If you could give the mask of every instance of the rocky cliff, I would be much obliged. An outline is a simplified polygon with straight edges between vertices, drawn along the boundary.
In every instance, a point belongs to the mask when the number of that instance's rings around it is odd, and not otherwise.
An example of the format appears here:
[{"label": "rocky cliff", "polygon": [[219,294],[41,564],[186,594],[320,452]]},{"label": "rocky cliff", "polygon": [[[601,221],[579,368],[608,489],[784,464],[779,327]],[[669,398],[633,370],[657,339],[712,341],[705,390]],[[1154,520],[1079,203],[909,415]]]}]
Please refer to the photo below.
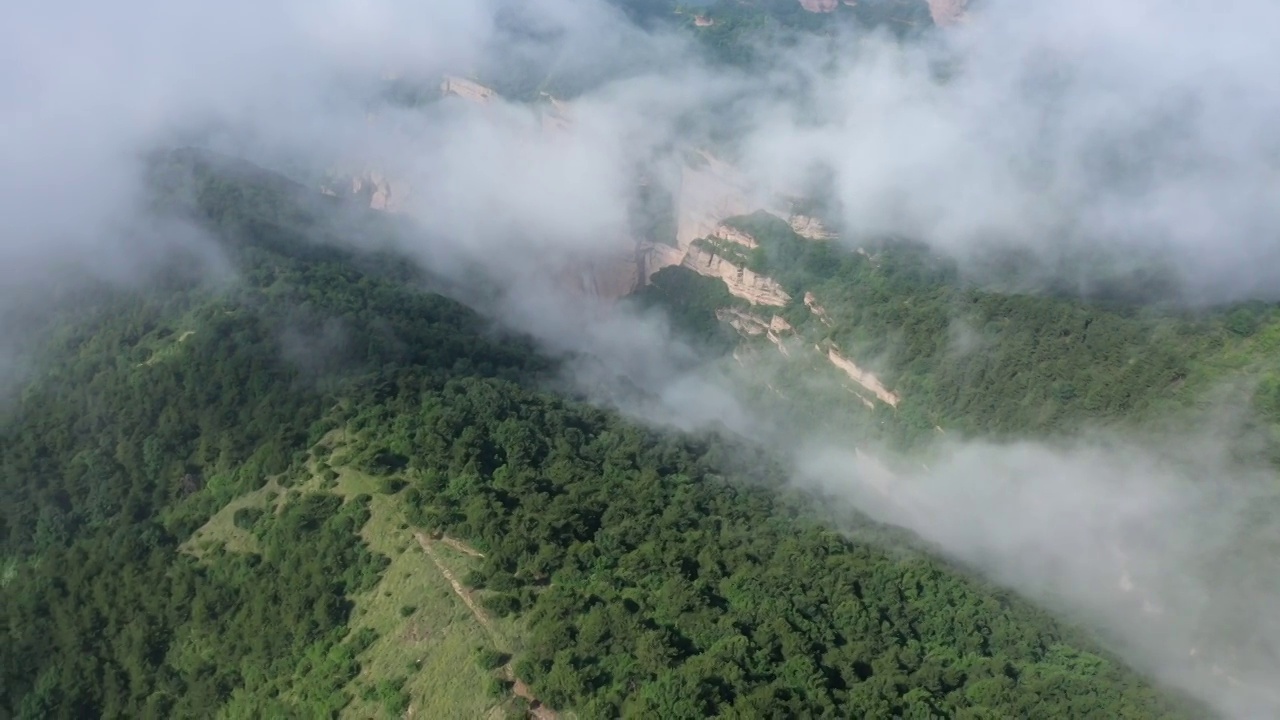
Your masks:
[{"label": "rocky cliff", "polygon": [[899,396],[884,387],[875,375],[863,369],[842,354],[835,347],[828,347],[827,356],[832,365],[841,370],[853,380],[884,403],[896,408],[900,400]]},{"label": "rocky cliff", "polygon": [[727,225],[721,224],[712,232],[711,237],[717,238],[741,245],[748,248],[753,249],[759,247],[758,243],[752,235]]},{"label": "rocky cliff", "polygon": [[332,196],[347,197],[368,204],[370,208],[392,212],[398,212],[404,209],[405,201],[409,195],[409,185],[402,181],[393,181],[377,170],[367,170],[356,172],[336,170],[332,174],[333,179],[321,186],[321,192]]},{"label": "rocky cliff", "polygon": [[715,254],[702,248],[694,246],[689,248],[682,262],[683,266],[702,275],[721,279],[726,285],[730,293],[756,305],[783,307],[790,301],[790,297],[775,280],[734,264]]},{"label": "rocky cliff", "polygon": [[791,214],[788,221],[793,231],[798,235],[807,239],[818,241],[834,240],[837,236],[826,228],[821,221],[814,217],[800,214]]},{"label": "rocky cliff", "polygon": [[497,97],[496,91],[473,81],[454,76],[445,76],[440,85],[441,96],[454,96],[482,104],[487,103]]},{"label": "rocky cliff", "polygon": [[[740,170],[703,149],[689,150],[675,190],[676,247],[653,242],[651,238],[620,237],[594,259],[571,262],[560,276],[568,289],[598,300],[612,301],[636,290],[661,268],[682,264],[701,274],[722,278],[732,293],[755,304],[783,306],[791,299],[777,283],[705,250],[692,251],[694,240],[714,238],[753,249],[759,244],[750,234],[724,224],[724,220],[761,209],[788,220],[799,235],[816,240],[833,238],[816,218],[791,214],[787,200],[759,200],[753,186]],[[405,182],[388,178],[377,170],[339,172],[321,189],[328,194],[355,198],[376,209],[394,212],[405,210],[410,189]],[[544,93],[535,107],[544,132],[568,132],[573,130],[572,105]],[[458,76],[445,76],[440,83],[440,95],[456,97],[484,105],[502,99],[493,89]]]},{"label": "rocky cliff", "polygon": [[935,24],[941,27],[952,26],[964,21],[967,16],[966,7],[969,0],[928,0],[931,18]]},{"label": "rocky cliff", "polygon": [[838,0],[799,0],[801,6],[807,11],[817,13],[829,13],[835,11],[838,5]]},{"label": "rocky cliff", "polygon": [[[854,381],[860,389],[849,389],[870,409],[875,409],[873,398],[896,409],[901,397],[886,388],[874,374],[862,368],[842,353],[834,344],[818,345],[802,345],[792,342],[789,349],[786,337],[794,335],[794,328],[781,316],[774,314],[767,320],[758,313],[734,308],[722,308],[716,311],[717,319],[735,329],[742,336],[748,338],[764,336],[786,357],[792,357],[792,351],[806,352],[805,347],[822,356],[833,366]],[[804,302],[822,318],[825,314],[813,299],[812,293],[806,293]]]},{"label": "rocky cliff", "polygon": [[733,308],[722,308],[716,312],[717,319],[728,324],[745,337],[766,336],[784,356],[790,356],[790,352],[782,339],[793,332],[792,326],[780,316],[774,315],[767,321],[758,315]]}]

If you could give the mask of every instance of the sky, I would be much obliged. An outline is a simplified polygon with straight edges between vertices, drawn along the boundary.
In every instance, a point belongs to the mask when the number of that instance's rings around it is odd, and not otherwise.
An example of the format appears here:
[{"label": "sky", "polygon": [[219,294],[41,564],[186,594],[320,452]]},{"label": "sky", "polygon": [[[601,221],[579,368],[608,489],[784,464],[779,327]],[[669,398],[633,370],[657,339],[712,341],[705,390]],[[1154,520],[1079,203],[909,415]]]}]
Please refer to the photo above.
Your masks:
[{"label": "sky", "polygon": [[[40,304],[55,288],[87,281],[143,286],[171,252],[203,248],[216,268],[212,243],[196,228],[159,224],[143,210],[142,154],[171,144],[200,143],[272,167],[372,167],[410,187],[406,210],[429,225],[432,239],[402,248],[429,266],[444,252],[478,262],[508,287],[487,309],[555,350],[593,354],[599,362],[577,366],[583,378],[626,375],[658,399],[634,412],[649,420],[688,428],[723,422],[739,432],[768,436],[719,366],[700,364],[660,315],[593,312],[557,287],[558,270],[627,250],[628,207],[637,170],[731,126],[739,131],[726,151],[763,190],[787,190],[819,177],[846,238],[891,234],[921,240],[975,269],[994,248],[1018,248],[1040,258],[1046,275],[1085,292],[1097,281],[1095,263],[1116,270],[1162,266],[1178,278],[1177,300],[1194,304],[1280,298],[1280,106],[1280,5],[1267,0],[1213,2],[986,0],[962,26],[904,42],[867,29],[764,52],[774,59],[768,71],[747,74],[705,63],[684,35],[639,29],[601,0],[417,0],[230,0],[205,6],[142,0],[56,0],[17,6],[0,29],[0,331],[0,372],[14,369],[28,336],[18,309]],[[797,477],[837,490],[867,512],[904,525],[997,580],[1112,632],[1129,659],[1245,718],[1256,704],[1163,658],[1201,641],[1197,609],[1216,587],[1244,586],[1249,569],[1205,571],[1201,550],[1229,542],[1247,508],[1275,478],[1240,472],[1216,458],[1221,438],[1190,429],[1155,445],[1140,439],[939,447],[930,469],[910,473],[889,503],[871,492],[852,448],[828,439],[797,454]],[[482,107],[447,101],[412,111],[379,103],[373,90],[387,75],[430,79],[491,67],[548,65],[568,83],[591,87],[573,100],[574,130],[547,134],[527,106],[499,100]],[[1233,619],[1258,628],[1245,680],[1280,676],[1280,629],[1263,622],[1268,601],[1280,608],[1280,588],[1255,585]],[[1111,557],[1118,546],[1132,556],[1130,573],[1170,608],[1157,623],[1141,606],[1118,601]],[[1168,447],[1204,447],[1208,461],[1173,468],[1159,459]],[[1232,477],[1224,496],[1203,490],[1207,478]]]}]

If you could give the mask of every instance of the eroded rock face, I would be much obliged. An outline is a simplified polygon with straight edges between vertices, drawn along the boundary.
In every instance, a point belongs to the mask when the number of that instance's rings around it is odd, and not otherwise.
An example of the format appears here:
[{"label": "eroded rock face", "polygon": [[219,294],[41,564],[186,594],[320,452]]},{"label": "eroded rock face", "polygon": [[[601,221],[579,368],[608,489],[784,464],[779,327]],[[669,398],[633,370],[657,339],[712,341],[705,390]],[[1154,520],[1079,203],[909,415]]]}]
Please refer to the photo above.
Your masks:
[{"label": "eroded rock face", "polygon": [[643,284],[636,256],[625,253],[627,243],[619,243],[619,253],[615,256],[572,262],[559,273],[559,284],[571,292],[584,296],[598,302],[611,303],[637,290]]},{"label": "eroded rock face", "polygon": [[790,301],[790,297],[775,280],[734,264],[715,254],[699,247],[690,247],[686,253],[682,265],[704,276],[718,278],[724,281],[730,293],[756,305],[783,307]]},{"label": "eroded rock face", "polygon": [[722,224],[712,233],[711,237],[717,238],[738,244],[751,249],[759,247],[758,243],[752,235],[732,227]]},{"label": "eroded rock face", "polygon": [[[790,217],[788,201],[761,201],[753,192],[753,186],[739,169],[704,150],[696,150],[682,169],[679,188],[676,193],[676,246],[654,243],[650,239],[621,237],[593,259],[574,261],[557,275],[567,289],[597,300],[612,301],[635,291],[663,268],[682,264],[701,274],[721,278],[734,295],[760,305],[783,306],[791,299],[774,280],[739,267],[716,254],[691,248],[695,240],[711,237],[754,249],[760,244],[748,233],[722,224],[727,218],[764,210],[784,219]],[[379,210],[394,212],[406,211],[410,188],[405,182],[391,179],[378,170],[352,171],[349,166],[333,173],[334,180],[320,188],[327,194],[352,198]],[[571,132],[573,128],[572,106],[545,93],[537,109],[544,133]],[[444,76],[439,92],[484,105],[501,98],[493,89],[457,76]],[[830,236],[815,219],[797,215],[791,223],[804,237],[823,238]],[[836,5],[822,0],[823,7]]]},{"label": "eroded rock face", "polygon": [[644,264],[644,282],[648,283],[653,274],[664,268],[679,265],[683,262],[685,255],[685,250],[669,245],[648,243],[642,245],[640,253]]},{"label": "eroded rock face", "polygon": [[487,103],[498,95],[496,91],[473,81],[468,80],[454,76],[445,76],[440,87],[441,95],[451,95],[482,104]]},{"label": "eroded rock face", "polygon": [[928,0],[931,16],[935,25],[942,27],[952,26],[961,22],[966,18],[966,8],[968,0]]},{"label": "eroded rock face", "polygon": [[686,166],[682,168],[679,192],[677,198],[677,244],[683,248],[689,246],[693,241],[713,234],[723,221],[730,217],[747,214],[755,209],[748,194],[746,181],[732,166],[716,159],[708,153],[700,152],[700,167]]},{"label": "eroded rock face", "polygon": [[838,0],[800,0],[801,7],[810,12],[819,13],[829,13],[834,11],[838,5]]},{"label": "eroded rock face", "polygon": [[875,375],[861,368],[851,360],[841,354],[835,347],[827,349],[828,360],[837,368],[844,372],[855,382],[876,396],[880,400],[895,409],[901,398],[883,386]]},{"label": "eroded rock face", "polygon": [[803,298],[803,302],[813,315],[819,319],[819,321],[828,326],[833,325],[826,312],[825,308],[817,302],[815,295],[811,292],[806,292]]},{"label": "eroded rock face", "polygon": [[793,231],[798,235],[807,239],[819,241],[836,239],[836,235],[827,229],[817,218],[805,215],[794,214],[789,217],[789,223]]},{"label": "eroded rock face", "polygon": [[745,337],[752,337],[764,335],[771,341],[784,356],[790,357],[790,353],[782,337],[793,332],[792,326],[781,316],[774,315],[767,321],[755,313],[746,312],[733,308],[723,308],[716,311],[717,320],[728,324]]},{"label": "eroded rock face", "polygon": [[353,198],[366,203],[372,208],[389,212],[401,212],[409,195],[409,185],[402,181],[392,181],[377,170],[366,170],[358,173],[339,171],[334,172],[334,180],[321,186],[321,192],[333,196]]}]

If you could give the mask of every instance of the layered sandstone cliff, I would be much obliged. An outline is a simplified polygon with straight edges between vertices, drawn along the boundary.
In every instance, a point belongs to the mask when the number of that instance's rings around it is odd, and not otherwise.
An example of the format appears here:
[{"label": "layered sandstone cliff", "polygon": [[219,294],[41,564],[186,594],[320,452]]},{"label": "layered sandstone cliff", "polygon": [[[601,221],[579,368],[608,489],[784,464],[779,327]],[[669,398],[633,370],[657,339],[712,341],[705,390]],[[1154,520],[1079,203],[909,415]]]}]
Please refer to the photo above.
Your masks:
[{"label": "layered sandstone cliff", "polygon": [[440,85],[441,96],[455,96],[478,103],[487,103],[494,99],[497,95],[496,91],[473,81],[454,76],[445,76]]},{"label": "layered sandstone cliff", "polygon": [[766,336],[784,356],[790,356],[790,352],[783,340],[784,336],[793,332],[792,326],[780,316],[774,315],[767,321],[759,315],[734,308],[723,308],[716,311],[717,320],[728,324],[745,337],[756,337],[762,335]]},{"label": "layered sandstone cliff", "polygon": [[359,172],[342,171],[333,172],[333,180],[322,185],[320,189],[322,193],[334,196],[351,198],[363,203],[367,203],[371,208],[391,212],[401,212],[409,195],[409,185],[402,181],[392,181],[377,170],[367,170]]},{"label": "layered sandstone cliff", "polygon": [[712,232],[711,237],[720,239],[741,245],[747,248],[753,249],[759,247],[758,243],[752,235],[727,225],[721,224]]},{"label": "layered sandstone cliff", "polygon": [[[791,299],[776,282],[739,266],[711,252],[691,248],[696,239],[713,238],[754,249],[760,244],[748,233],[722,224],[726,219],[763,209],[783,218],[791,217],[786,202],[766,203],[753,197],[753,186],[741,171],[705,150],[693,150],[682,168],[676,194],[676,247],[653,242],[647,238],[619,237],[602,256],[571,263],[560,276],[568,289],[603,301],[613,300],[635,291],[660,269],[681,264],[701,274],[721,278],[732,293],[755,304],[783,306]],[[357,199],[375,209],[393,212],[405,210],[410,189],[405,182],[390,179],[376,169],[357,172],[345,171],[335,173],[337,180],[322,186],[323,192]],[[573,128],[572,106],[545,93],[536,108],[544,132],[570,132]],[[445,76],[440,83],[440,95],[457,97],[484,105],[501,98],[493,89],[458,76]],[[803,235],[819,239],[830,236],[815,219],[795,215],[791,224]]]},{"label": "layered sandstone cliff", "polygon": [[801,6],[807,11],[817,13],[829,13],[835,11],[838,5],[838,0],[799,0]]},{"label": "layered sandstone cliff", "polygon": [[969,0],[928,0],[931,16],[934,23],[941,27],[953,26],[964,21],[967,17],[966,7]]},{"label": "layered sandstone cliff", "polygon": [[822,241],[836,239],[836,235],[827,229],[821,221],[814,217],[800,214],[792,214],[789,219],[789,224],[794,232],[804,238],[817,241]]},{"label": "layered sandstone cliff", "polygon": [[896,408],[900,400],[899,396],[885,388],[875,375],[861,368],[855,363],[843,355],[833,347],[827,350],[827,358],[836,368],[841,370],[854,381],[885,403]]},{"label": "layered sandstone cliff", "polygon": [[705,249],[694,246],[686,252],[682,265],[703,276],[719,278],[725,283],[730,293],[753,304],[782,307],[790,301],[790,297],[775,280],[739,266]]},{"label": "layered sandstone cliff", "polygon": [[680,186],[676,197],[677,213],[677,244],[685,248],[695,240],[712,234],[726,218],[749,213],[755,208],[748,195],[746,181],[730,166],[717,160],[706,153],[699,153],[700,168],[687,164],[681,169]]},{"label": "layered sandstone cliff", "polygon": [[832,323],[824,307],[817,302],[815,295],[811,292],[806,292],[803,298],[803,302],[813,315],[819,319],[824,325],[830,326]]}]

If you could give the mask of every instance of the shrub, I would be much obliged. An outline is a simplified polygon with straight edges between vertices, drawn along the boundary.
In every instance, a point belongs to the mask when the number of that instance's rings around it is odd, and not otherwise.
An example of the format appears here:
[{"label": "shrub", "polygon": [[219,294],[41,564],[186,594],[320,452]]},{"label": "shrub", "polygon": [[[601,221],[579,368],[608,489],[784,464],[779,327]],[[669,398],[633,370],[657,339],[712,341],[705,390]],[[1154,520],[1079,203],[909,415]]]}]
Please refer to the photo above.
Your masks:
[{"label": "shrub", "polygon": [[508,661],[510,656],[493,648],[486,648],[482,647],[477,650],[476,657],[477,664],[484,670],[493,670],[503,665]]}]

